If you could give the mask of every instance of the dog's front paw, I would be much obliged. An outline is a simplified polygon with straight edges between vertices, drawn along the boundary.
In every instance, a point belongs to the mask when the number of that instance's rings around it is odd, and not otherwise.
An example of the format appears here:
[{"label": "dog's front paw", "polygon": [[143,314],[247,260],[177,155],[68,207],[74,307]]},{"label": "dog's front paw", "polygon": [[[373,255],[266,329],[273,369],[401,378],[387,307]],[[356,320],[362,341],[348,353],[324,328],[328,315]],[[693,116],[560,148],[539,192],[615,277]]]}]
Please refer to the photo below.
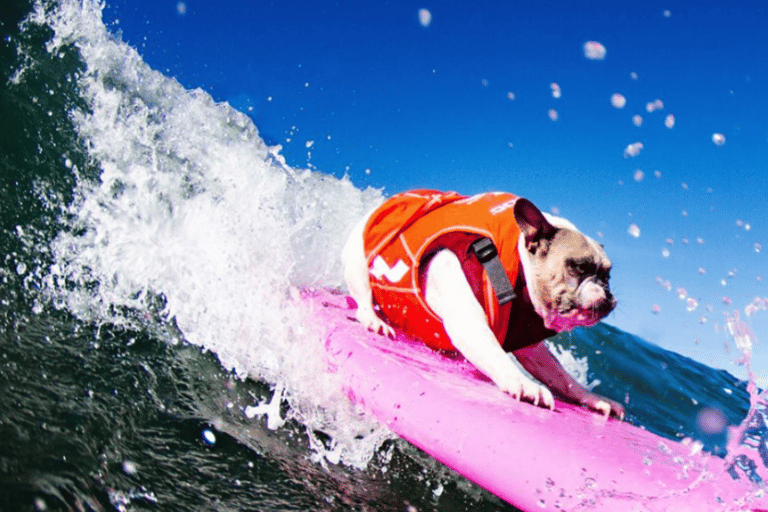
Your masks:
[{"label": "dog's front paw", "polygon": [[622,405],[612,400],[590,392],[586,392],[584,396],[579,399],[579,404],[597,412],[598,412],[607,418],[608,417],[613,416],[623,421],[625,416],[625,410]]},{"label": "dog's front paw", "polygon": [[554,410],[555,405],[554,398],[550,390],[546,387],[535,382],[519,372],[514,375],[507,375],[497,383],[498,387],[518,400],[522,400],[530,402],[537,406],[545,407]]},{"label": "dog's front paw", "polygon": [[393,329],[378,317],[370,307],[358,307],[356,314],[357,319],[367,330],[392,338],[396,337]]}]

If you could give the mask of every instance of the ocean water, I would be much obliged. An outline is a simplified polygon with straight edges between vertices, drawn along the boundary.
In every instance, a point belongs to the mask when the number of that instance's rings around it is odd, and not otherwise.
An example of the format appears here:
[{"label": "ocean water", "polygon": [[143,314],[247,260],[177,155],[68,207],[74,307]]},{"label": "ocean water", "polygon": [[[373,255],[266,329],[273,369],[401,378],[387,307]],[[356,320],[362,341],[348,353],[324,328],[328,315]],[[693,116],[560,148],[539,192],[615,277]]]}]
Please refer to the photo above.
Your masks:
[{"label": "ocean water", "polygon": [[[342,270],[336,254],[356,219],[384,198],[379,190],[357,188],[347,179],[286,165],[278,146],[267,146],[250,117],[150,68],[135,51],[103,26],[100,3],[89,0],[63,0],[3,6],[0,90],[0,392],[0,510],[373,510],[515,510],[401,440],[347,401],[334,377],[325,372],[321,343],[291,299],[301,287],[340,287]],[[550,342],[562,361],[586,386],[626,404],[629,421],[670,439],[692,438],[720,457],[733,456],[732,476],[762,482],[768,457],[763,403],[746,382],[665,350],[603,323],[591,329],[561,335]],[[728,441],[729,427],[740,427]]]}]

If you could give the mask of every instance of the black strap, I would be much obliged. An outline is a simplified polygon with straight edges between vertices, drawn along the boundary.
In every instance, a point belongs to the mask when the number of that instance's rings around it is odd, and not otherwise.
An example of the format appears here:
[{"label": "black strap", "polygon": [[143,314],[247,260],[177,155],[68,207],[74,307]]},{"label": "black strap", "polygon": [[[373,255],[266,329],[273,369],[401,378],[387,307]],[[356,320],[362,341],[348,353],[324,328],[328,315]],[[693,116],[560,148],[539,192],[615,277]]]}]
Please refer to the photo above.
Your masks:
[{"label": "black strap", "polygon": [[484,237],[479,239],[471,244],[471,249],[485,269],[500,306],[516,298],[513,286],[499,258],[497,249],[490,238]]}]

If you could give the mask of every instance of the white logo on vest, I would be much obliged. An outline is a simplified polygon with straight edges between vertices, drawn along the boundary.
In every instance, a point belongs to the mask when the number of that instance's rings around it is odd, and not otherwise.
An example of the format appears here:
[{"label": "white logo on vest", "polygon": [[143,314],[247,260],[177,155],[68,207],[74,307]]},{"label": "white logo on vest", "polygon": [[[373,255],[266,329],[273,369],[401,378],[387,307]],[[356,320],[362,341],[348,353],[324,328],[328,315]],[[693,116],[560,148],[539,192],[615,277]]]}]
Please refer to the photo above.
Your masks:
[{"label": "white logo on vest", "polygon": [[398,260],[394,266],[390,268],[381,256],[377,256],[373,261],[370,273],[379,280],[383,276],[392,283],[397,283],[402,279],[409,270],[409,268],[402,260]]}]

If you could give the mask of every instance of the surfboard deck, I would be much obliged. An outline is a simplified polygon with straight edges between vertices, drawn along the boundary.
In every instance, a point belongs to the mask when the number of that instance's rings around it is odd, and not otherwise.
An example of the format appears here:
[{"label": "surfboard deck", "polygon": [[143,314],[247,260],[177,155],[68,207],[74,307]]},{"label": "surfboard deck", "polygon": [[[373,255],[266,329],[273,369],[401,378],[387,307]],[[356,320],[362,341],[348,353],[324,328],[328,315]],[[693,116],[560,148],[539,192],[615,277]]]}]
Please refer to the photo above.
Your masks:
[{"label": "surfboard deck", "polygon": [[724,459],[705,453],[697,453],[693,446],[665,439],[624,422],[605,418],[584,409],[558,401],[554,412],[519,402],[504,393],[463,359],[440,354],[408,338],[391,339],[369,332],[354,320],[353,303],[345,295],[324,290],[306,291],[302,297],[322,332],[328,360],[328,371],[340,373],[348,398],[365,408],[395,433],[487,490],[524,511],[561,510],[651,512],[768,511],[766,492],[742,477],[736,481],[727,473]]}]

